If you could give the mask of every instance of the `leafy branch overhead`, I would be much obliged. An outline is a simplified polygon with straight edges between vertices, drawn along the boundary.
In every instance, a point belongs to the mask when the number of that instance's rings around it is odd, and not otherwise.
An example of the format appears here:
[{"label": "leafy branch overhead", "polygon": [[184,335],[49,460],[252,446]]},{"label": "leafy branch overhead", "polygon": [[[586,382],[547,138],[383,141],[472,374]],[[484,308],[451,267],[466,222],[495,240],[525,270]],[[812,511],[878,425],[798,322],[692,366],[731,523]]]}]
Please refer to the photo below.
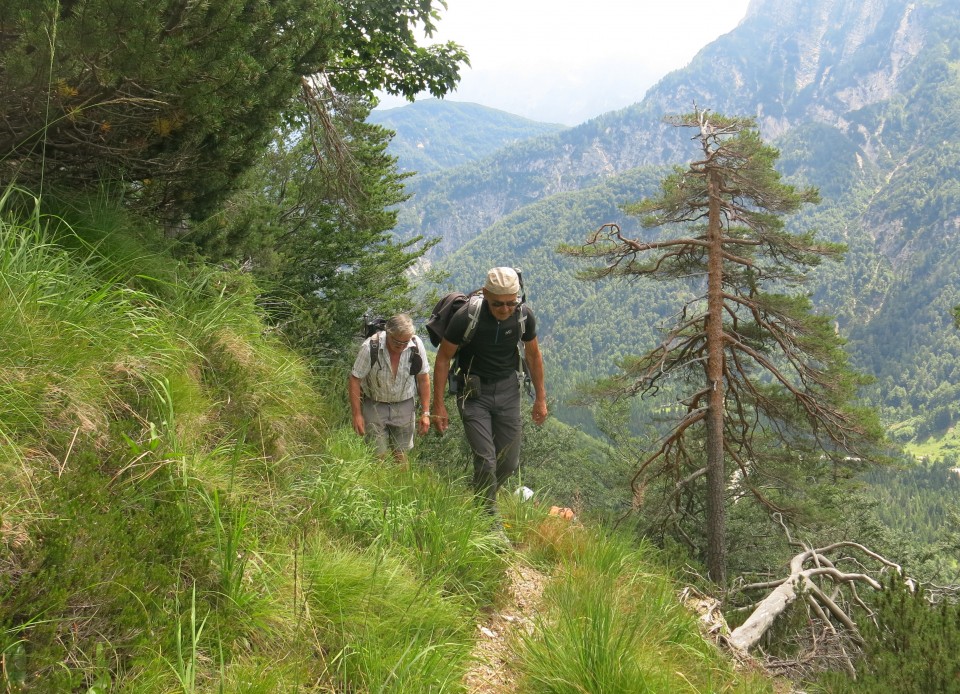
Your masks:
[{"label": "leafy branch overhead", "polygon": [[[732,476],[764,507],[774,512],[789,512],[789,501],[776,498],[778,473],[772,469],[771,443],[798,452],[817,449],[840,463],[865,456],[864,447],[879,438],[881,430],[870,414],[853,403],[863,379],[849,369],[841,340],[828,317],[815,314],[809,296],[796,290],[823,258],[837,259],[845,248],[816,240],[815,233],[786,231],[782,217],[818,200],[817,190],[784,184],[774,166],[779,153],[762,142],[752,119],[727,117],[702,110],[669,119],[673,126],[693,129],[702,156],[663,179],[659,196],[624,206],[624,212],[640,218],[643,229],[663,228],[661,237],[634,239],[617,223],[604,224],[580,246],[563,246],[562,253],[604,264],[581,272],[582,279],[594,280],[606,277],[685,281],[694,294],[678,308],[677,319],[657,346],[642,355],[621,361],[621,373],[597,385],[594,395],[616,397],[654,394],[662,388],[677,393],[682,415],[640,464],[633,482],[637,494],[651,477],[670,478],[671,507],[678,517],[690,514],[690,496],[704,496],[707,530],[707,563],[712,578],[722,582],[725,576],[725,506]],[[702,479],[706,480],[706,494],[695,492]]]}]

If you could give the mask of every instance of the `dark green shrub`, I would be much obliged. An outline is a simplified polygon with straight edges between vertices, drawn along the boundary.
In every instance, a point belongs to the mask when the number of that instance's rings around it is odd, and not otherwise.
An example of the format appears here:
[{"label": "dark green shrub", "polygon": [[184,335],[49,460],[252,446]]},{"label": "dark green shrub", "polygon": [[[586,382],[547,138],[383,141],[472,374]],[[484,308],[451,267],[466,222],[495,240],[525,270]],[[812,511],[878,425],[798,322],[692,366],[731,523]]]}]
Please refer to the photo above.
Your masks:
[{"label": "dark green shrub", "polygon": [[948,694],[960,691],[960,605],[946,600],[934,605],[922,588],[912,592],[901,578],[893,577],[884,591],[876,596],[874,608],[877,620],[862,619],[860,625],[865,644],[863,655],[855,665],[858,675],[855,681],[844,675],[832,673],[821,680],[824,691],[836,694],[847,692],[889,694]]}]

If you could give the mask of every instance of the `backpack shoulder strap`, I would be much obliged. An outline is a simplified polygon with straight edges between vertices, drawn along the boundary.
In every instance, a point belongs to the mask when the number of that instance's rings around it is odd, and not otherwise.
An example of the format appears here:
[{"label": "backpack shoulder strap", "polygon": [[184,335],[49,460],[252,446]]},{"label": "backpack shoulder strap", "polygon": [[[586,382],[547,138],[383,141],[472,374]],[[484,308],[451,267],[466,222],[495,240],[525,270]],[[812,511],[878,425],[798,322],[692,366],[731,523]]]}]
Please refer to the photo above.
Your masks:
[{"label": "backpack shoulder strap", "polygon": [[409,372],[411,376],[417,376],[419,373],[423,366],[423,358],[420,352],[419,345],[419,339],[416,337],[412,337],[412,352],[410,359]]},{"label": "backpack shoulder strap", "polygon": [[463,338],[460,344],[461,346],[468,343],[472,338],[476,330],[483,301],[483,296],[479,294],[474,294],[469,297],[467,310],[468,322]]},{"label": "backpack shoulder strap", "polygon": [[526,304],[521,303],[518,309],[518,324],[519,336],[518,341],[522,341],[523,336],[525,333],[525,328],[528,315]]},{"label": "backpack shoulder strap", "polygon": [[377,365],[380,347],[380,332],[378,332],[369,340],[370,346],[370,365],[371,371],[376,364]]},{"label": "backpack shoulder strap", "polygon": [[[412,345],[412,352],[409,365],[409,371],[410,375],[414,376],[418,375],[423,365],[423,357],[421,354],[418,341],[414,339]],[[380,345],[380,333],[378,332],[370,341],[370,365],[371,371],[377,363],[379,355]]]}]

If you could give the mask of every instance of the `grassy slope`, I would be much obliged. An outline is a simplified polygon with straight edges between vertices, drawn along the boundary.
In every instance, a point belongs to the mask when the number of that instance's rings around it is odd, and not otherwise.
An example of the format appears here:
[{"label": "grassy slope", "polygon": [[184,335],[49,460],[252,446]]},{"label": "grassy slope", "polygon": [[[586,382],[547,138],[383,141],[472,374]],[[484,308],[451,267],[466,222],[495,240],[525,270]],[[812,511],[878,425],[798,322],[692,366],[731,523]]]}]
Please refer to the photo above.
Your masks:
[{"label": "grassy slope", "polygon": [[[64,212],[72,226],[38,214],[28,197],[20,208],[8,196],[0,206],[0,320],[6,344],[0,353],[0,677],[5,691],[161,692],[460,691],[477,625],[500,598],[508,565],[521,557],[501,547],[470,497],[458,466],[414,464],[408,472],[375,461],[345,423],[340,373],[316,374],[263,327],[249,277],[235,271],[180,264],[153,244],[154,233],[104,205],[75,207]],[[594,528],[552,523],[541,505],[507,500],[504,505],[517,551],[555,577],[548,588],[544,622],[517,647],[518,691],[770,692],[769,682],[755,675],[740,675],[697,631],[695,618],[677,605],[675,583],[652,550]]]},{"label": "grassy slope", "polygon": [[923,460],[938,460],[950,456],[957,457],[960,453],[960,427],[952,426],[940,436],[932,436],[922,441],[913,441],[904,445],[905,451],[914,457]]}]

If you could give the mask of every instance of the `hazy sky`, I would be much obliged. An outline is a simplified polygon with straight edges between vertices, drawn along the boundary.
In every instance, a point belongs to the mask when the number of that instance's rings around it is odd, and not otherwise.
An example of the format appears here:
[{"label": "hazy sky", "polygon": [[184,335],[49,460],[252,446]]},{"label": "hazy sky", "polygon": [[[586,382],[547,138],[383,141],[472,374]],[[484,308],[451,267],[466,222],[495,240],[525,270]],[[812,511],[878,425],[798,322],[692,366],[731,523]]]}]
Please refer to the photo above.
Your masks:
[{"label": "hazy sky", "polygon": [[[686,65],[703,46],[734,28],[745,15],[750,0],[448,0],[448,9],[442,13],[438,35],[421,43],[452,40],[466,47],[473,67],[464,69],[459,89],[447,99],[477,103],[540,121],[576,125],[602,113],[640,101],[646,90],[667,73]],[[407,102],[385,96],[380,108],[401,106]]]}]

